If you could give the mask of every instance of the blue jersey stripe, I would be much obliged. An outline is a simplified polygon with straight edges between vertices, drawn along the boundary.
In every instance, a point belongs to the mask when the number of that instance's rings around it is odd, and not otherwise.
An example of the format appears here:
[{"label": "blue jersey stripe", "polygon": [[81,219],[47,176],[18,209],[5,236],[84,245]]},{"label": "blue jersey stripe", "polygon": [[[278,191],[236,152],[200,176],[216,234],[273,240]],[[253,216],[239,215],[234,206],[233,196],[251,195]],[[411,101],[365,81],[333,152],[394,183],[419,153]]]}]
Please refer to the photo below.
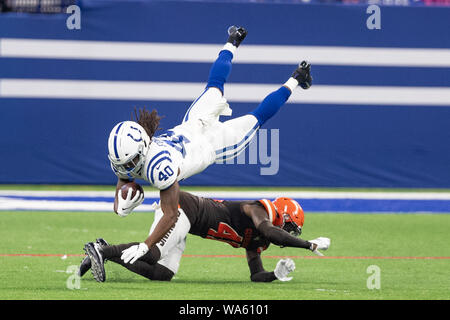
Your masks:
[{"label": "blue jersey stripe", "polygon": [[117,147],[117,136],[120,129],[123,124],[123,121],[118,127],[115,133],[114,140],[114,149],[115,155],[118,161],[119,159],[120,161],[118,152]]},{"label": "blue jersey stripe", "polygon": [[149,162],[147,168],[147,177],[150,181],[149,173],[149,170],[151,166],[157,158],[165,154],[168,154],[170,157],[170,153],[168,151],[164,150],[158,153],[154,156],[153,157]]},{"label": "blue jersey stripe", "polygon": [[189,114],[191,110],[198,100],[205,94],[208,89],[209,88],[205,89],[201,95],[193,102],[187,111],[183,120],[183,122],[187,121],[189,117]]},{"label": "blue jersey stripe", "polygon": [[161,162],[165,160],[167,160],[172,163],[172,161],[169,157],[165,156],[161,158],[160,158],[155,162],[151,168],[150,173],[150,177],[148,174],[148,169],[147,171],[147,175],[150,179],[151,183],[154,184],[153,173],[155,167]]},{"label": "blue jersey stripe", "polygon": [[226,160],[234,158],[236,156],[243,150],[248,146],[251,141],[251,139],[249,139],[241,148],[237,149],[231,154],[217,156],[216,159],[217,160],[222,159],[220,160],[226,161]]},{"label": "blue jersey stripe", "polygon": [[241,141],[234,145],[226,147],[222,149],[216,150],[216,155],[217,157],[221,157],[221,154],[225,153],[227,151],[234,150],[238,148],[239,148],[239,146],[246,142],[251,135],[259,128],[259,123],[256,123],[254,127],[249,131]]}]

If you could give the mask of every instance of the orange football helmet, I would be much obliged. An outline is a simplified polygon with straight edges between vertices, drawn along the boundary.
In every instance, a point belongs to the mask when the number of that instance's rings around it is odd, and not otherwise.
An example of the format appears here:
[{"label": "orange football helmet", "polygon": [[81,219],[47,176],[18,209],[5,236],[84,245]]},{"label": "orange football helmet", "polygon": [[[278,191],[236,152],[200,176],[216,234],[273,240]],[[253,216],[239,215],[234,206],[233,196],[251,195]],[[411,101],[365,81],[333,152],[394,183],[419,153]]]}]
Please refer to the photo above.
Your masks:
[{"label": "orange football helmet", "polygon": [[265,199],[260,200],[266,209],[273,225],[278,226],[288,232],[295,236],[299,236],[302,232],[302,228],[304,223],[304,213],[302,208],[298,202],[290,198],[284,197],[280,197],[272,201]]}]

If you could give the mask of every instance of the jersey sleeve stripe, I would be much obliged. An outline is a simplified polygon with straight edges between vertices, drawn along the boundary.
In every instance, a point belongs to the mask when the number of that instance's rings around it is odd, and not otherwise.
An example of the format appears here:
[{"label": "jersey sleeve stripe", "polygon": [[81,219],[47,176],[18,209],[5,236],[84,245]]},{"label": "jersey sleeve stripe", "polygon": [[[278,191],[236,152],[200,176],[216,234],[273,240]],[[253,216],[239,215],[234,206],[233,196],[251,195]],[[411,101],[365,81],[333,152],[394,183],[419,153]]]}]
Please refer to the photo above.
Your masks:
[{"label": "jersey sleeve stripe", "polygon": [[168,151],[164,150],[165,151],[162,151],[156,154],[149,162],[147,168],[147,178],[148,176],[148,172],[150,167],[158,157],[164,154],[168,154],[170,157],[170,153]]},{"label": "jersey sleeve stripe", "polygon": [[167,160],[172,163],[172,161],[169,157],[166,156],[159,158],[153,165],[151,168],[150,173],[149,175],[149,168],[148,166],[147,173],[147,177],[151,180],[152,184],[154,184],[153,173],[154,170],[157,165],[161,162],[165,160]]},{"label": "jersey sleeve stripe", "polygon": [[273,225],[275,219],[275,215],[276,215],[274,206],[270,201],[266,199],[259,200],[264,206],[268,214],[270,220]]}]

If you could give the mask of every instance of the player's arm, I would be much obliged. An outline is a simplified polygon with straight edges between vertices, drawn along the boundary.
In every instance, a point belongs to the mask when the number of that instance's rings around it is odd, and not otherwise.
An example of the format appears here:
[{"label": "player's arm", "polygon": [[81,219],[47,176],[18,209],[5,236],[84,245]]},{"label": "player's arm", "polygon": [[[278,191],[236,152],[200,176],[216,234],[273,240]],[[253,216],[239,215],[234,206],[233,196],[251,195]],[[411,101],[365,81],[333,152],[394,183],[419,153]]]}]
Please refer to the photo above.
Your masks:
[{"label": "player's arm", "polygon": [[180,170],[173,161],[167,152],[163,152],[163,155],[154,158],[153,162],[150,162],[148,173],[148,179],[154,186],[160,190],[160,204],[163,215],[153,231],[146,240],[145,243],[149,248],[158,243],[177,221],[180,188],[176,177],[180,174]]},{"label": "player's arm", "polygon": [[260,255],[260,253],[255,250],[246,250],[246,254],[247,260],[251,275],[250,277],[252,282],[271,282],[277,279],[273,271],[271,272],[267,271],[264,269]]},{"label": "player's arm", "polygon": [[163,216],[158,223],[153,231],[145,241],[145,242],[150,249],[154,244],[159,242],[169,230],[170,230],[177,220],[178,215],[179,193],[180,192],[179,185],[176,180],[168,189],[162,190],[160,192],[160,199],[161,209],[163,213]]},{"label": "player's arm", "polygon": [[121,257],[124,262],[132,264],[149,251],[149,248],[151,248],[163,238],[166,233],[170,230],[177,220],[178,212],[179,190],[179,186],[176,180],[171,186],[166,189],[160,191],[160,198],[161,208],[163,212],[163,216],[159,221],[152,233],[148,236],[146,240],[123,251]]},{"label": "player's arm", "polygon": [[272,243],[279,246],[296,247],[313,250],[315,245],[310,242],[293,236],[284,230],[280,228],[273,225],[268,216],[266,210],[262,207],[256,204],[246,204],[242,207],[245,214],[251,218],[257,230],[267,239]]},{"label": "player's arm", "polygon": [[259,252],[255,250],[247,250],[246,252],[247,260],[249,267],[251,275],[250,277],[252,282],[271,282],[277,279],[281,281],[290,281],[293,277],[288,277],[289,273],[295,270],[295,263],[290,259],[285,259],[279,260],[274,271],[271,272],[264,270],[261,258]]},{"label": "player's arm", "polygon": [[174,164],[170,157],[164,155],[159,158],[155,157],[148,167],[150,168],[147,172],[147,177],[151,184],[159,189],[160,189],[160,203],[163,214],[152,233],[148,236],[146,240],[138,245],[133,246],[123,251],[121,258],[124,262],[133,264],[135,261],[147,253],[151,247],[160,241],[173,226],[177,220],[178,214],[179,192],[179,185],[177,181],[177,177],[179,174],[179,170]]}]

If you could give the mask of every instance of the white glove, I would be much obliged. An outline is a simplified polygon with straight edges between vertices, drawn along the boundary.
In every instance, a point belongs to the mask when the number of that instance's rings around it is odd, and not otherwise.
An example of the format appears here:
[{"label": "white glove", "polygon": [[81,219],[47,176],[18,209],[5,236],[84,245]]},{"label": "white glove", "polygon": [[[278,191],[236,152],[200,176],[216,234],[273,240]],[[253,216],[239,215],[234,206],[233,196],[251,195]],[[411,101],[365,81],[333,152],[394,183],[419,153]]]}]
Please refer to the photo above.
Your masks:
[{"label": "white glove", "polygon": [[149,250],[148,246],[144,243],[140,243],[139,245],[134,245],[122,251],[121,260],[122,260],[126,263],[128,263],[132,264],[141,257],[146,254]]},{"label": "white glove", "polygon": [[137,190],[135,196],[131,198],[133,190],[132,188],[129,188],[127,194],[126,199],[123,199],[122,194],[122,190],[119,190],[118,194],[117,213],[119,216],[124,217],[131,213],[133,209],[140,205],[144,200],[144,194]]},{"label": "white glove", "polygon": [[314,253],[319,256],[323,256],[323,254],[317,250],[326,250],[329,248],[330,244],[330,239],[325,237],[319,237],[319,238],[312,240],[310,240],[308,241],[314,245],[311,245],[310,250]]},{"label": "white glove", "polygon": [[288,281],[292,280],[292,277],[287,277],[287,275],[295,269],[295,265],[294,261],[288,258],[289,259],[285,259],[279,260],[274,271],[274,273],[277,279],[281,281]]}]

